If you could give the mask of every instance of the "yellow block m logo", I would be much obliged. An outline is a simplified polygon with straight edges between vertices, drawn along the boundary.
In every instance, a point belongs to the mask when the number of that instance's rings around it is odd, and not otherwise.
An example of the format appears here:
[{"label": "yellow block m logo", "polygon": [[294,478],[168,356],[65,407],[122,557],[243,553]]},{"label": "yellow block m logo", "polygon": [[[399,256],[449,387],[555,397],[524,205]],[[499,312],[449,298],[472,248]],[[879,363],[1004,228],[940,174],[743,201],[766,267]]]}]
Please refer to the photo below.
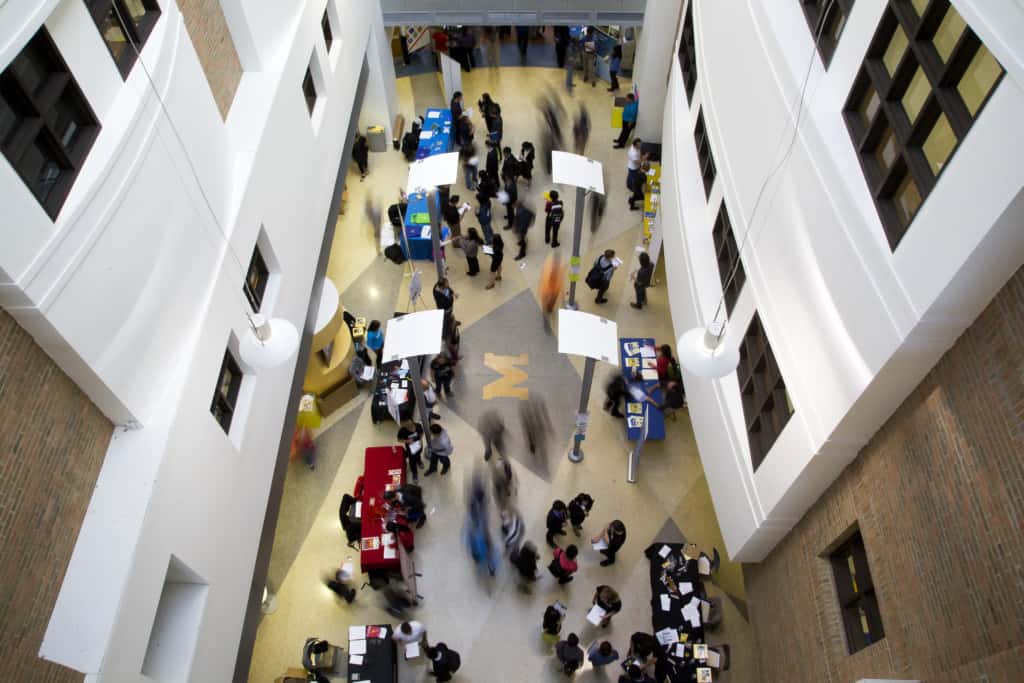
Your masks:
[{"label": "yellow block m logo", "polygon": [[527,372],[515,366],[528,364],[528,354],[520,354],[516,356],[510,356],[485,353],[483,362],[487,367],[500,374],[500,378],[488,384],[483,387],[483,400],[489,400],[496,398],[515,398],[521,400],[528,400],[528,388],[516,386],[528,379]]}]

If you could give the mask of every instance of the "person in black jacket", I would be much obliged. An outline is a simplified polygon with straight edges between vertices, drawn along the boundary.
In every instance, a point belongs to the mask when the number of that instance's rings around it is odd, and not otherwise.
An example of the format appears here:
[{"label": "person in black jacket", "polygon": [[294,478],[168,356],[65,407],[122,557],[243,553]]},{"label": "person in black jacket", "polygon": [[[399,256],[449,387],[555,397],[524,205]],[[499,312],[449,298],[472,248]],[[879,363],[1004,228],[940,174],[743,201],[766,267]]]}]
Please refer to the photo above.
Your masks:
[{"label": "person in black jacket", "polygon": [[440,642],[432,647],[426,647],[424,651],[431,663],[431,670],[429,674],[435,676],[438,681],[450,681],[453,673],[457,671],[460,667],[461,660],[458,652],[451,650],[444,642]]},{"label": "person in black jacket", "polygon": [[526,180],[527,188],[531,186],[534,162],[536,154],[534,144],[528,141],[524,141],[521,146],[519,174]]},{"label": "person in black jacket", "polygon": [[499,178],[499,170],[500,156],[498,146],[494,141],[488,139],[485,144],[487,151],[485,166],[488,176],[493,179]]},{"label": "person in black jacket", "polygon": [[353,148],[352,156],[358,167],[360,172],[360,181],[362,182],[368,174],[368,153],[369,153],[367,140],[365,136],[357,133]]},{"label": "person in black jacket", "polygon": [[510,556],[511,563],[515,566],[524,584],[531,583],[537,579],[537,570],[539,555],[536,548],[532,542],[526,541],[518,550],[514,551]]},{"label": "person in black jacket", "polygon": [[646,289],[650,286],[654,268],[654,266],[649,256],[645,251],[639,254],[639,267],[633,275],[635,292],[636,292],[636,301],[629,304],[636,309],[642,309],[647,300],[646,295]]},{"label": "person in black jacket", "polygon": [[450,107],[452,118],[453,121],[458,122],[461,117],[464,110],[463,103],[463,95],[461,91],[456,91],[451,98]]},{"label": "person in black jacket", "polygon": [[451,195],[444,207],[442,213],[445,222],[450,229],[453,237],[457,240],[461,237],[461,214],[459,207],[460,195]]},{"label": "person in black jacket", "polygon": [[607,566],[614,564],[616,555],[626,541],[626,529],[624,523],[620,520],[615,519],[601,533],[591,539],[592,544],[603,541],[607,547],[599,551],[607,557],[601,562],[601,566]]},{"label": "person in black jacket", "polygon": [[518,244],[520,252],[516,255],[515,260],[520,260],[525,258],[527,246],[527,232],[534,222],[535,216],[534,212],[517,200],[515,207],[515,216],[514,221],[515,227],[515,231],[519,238]]},{"label": "person in black jacket", "polygon": [[559,246],[558,237],[558,231],[564,217],[564,206],[559,197],[559,193],[555,190],[551,190],[548,194],[549,198],[545,206],[546,217],[545,224],[545,244],[549,243],[553,248]]},{"label": "person in black jacket", "polygon": [[616,373],[606,387],[606,399],[604,405],[604,409],[610,411],[611,416],[619,418],[625,418],[620,409],[621,402],[626,394],[626,385],[625,380],[620,373]]},{"label": "person in black jacket", "polygon": [[438,280],[433,289],[433,296],[437,308],[447,311],[452,310],[455,300],[458,296],[451,288],[446,277]]},{"label": "person in black jacket", "polygon": [[555,548],[557,544],[553,538],[557,535],[567,535],[564,529],[568,516],[567,508],[564,502],[560,500],[555,500],[547,515],[546,522],[547,531],[546,536],[546,541],[550,547]]},{"label": "person in black jacket", "polygon": [[581,536],[582,525],[593,506],[594,500],[589,494],[581,492],[568,504],[568,512],[570,523],[576,536]]},{"label": "person in black jacket", "polygon": [[506,219],[507,223],[504,229],[512,229],[516,214],[516,203],[518,200],[518,190],[515,178],[511,176],[507,176],[503,178],[504,184],[504,191],[507,196],[505,197],[506,213]]}]

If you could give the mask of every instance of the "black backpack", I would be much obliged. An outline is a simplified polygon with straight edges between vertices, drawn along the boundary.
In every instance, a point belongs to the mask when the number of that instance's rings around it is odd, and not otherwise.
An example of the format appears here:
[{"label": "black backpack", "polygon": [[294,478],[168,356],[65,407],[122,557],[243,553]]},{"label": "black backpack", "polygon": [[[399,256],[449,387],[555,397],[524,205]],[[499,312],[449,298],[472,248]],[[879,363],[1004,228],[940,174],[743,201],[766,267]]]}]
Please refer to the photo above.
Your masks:
[{"label": "black backpack", "polygon": [[453,673],[458,671],[461,666],[461,659],[459,653],[449,649],[446,654],[446,658],[449,670]]},{"label": "black backpack", "polygon": [[598,289],[604,284],[604,273],[596,262],[588,272],[585,278],[585,283],[592,289]]}]

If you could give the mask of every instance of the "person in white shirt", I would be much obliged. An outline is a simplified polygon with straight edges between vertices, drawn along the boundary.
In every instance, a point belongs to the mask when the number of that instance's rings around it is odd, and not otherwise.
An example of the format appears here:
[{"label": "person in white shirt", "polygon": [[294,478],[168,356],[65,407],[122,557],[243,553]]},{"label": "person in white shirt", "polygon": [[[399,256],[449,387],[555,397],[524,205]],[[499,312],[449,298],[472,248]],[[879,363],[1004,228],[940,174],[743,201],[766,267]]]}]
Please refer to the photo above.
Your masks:
[{"label": "person in white shirt", "polygon": [[644,178],[642,170],[642,165],[644,160],[641,151],[642,142],[639,138],[635,138],[628,151],[626,186],[631,193],[629,204],[631,210],[636,210],[635,201],[643,201]]},{"label": "person in white shirt", "polygon": [[393,636],[393,640],[403,644],[423,642],[424,647],[428,646],[425,638],[426,630],[422,623],[415,621],[404,621],[395,630]]}]

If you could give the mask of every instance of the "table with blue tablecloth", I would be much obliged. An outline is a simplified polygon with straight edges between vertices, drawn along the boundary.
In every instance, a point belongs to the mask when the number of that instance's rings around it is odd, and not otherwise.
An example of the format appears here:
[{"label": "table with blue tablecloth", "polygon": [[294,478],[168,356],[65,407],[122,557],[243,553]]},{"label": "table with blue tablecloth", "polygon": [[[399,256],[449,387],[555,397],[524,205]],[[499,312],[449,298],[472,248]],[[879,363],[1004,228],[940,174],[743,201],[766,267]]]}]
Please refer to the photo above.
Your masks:
[{"label": "table with blue tablecloth", "polygon": [[450,109],[428,109],[425,116],[416,153],[416,159],[421,159],[438,154],[451,152],[453,139],[452,132],[452,115]]},{"label": "table with blue tablecloth", "polygon": [[[427,195],[423,193],[413,193],[408,196],[408,205],[405,217],[405,230],[409,249],[406,253],[406,245],[401,245],[408,258],[416,260],[432,260],[432,242],[429,231],[430,223]],[[436,194],[437,209],[440,216],[440,198]]]},{"label": "table with blue tablecloth", "polygon": [[[621,337],[620,342],[620,353],[621,367],[625,376],[633,377],[637,372],[641,372],[641,381],[644,389],[656,403],[661,403],[664,399],[658,380],[656,365],[657,359],[654,338],[631,338]],[[663,412],[647,401],[637,401],[627,394],[625,406],[627,429],[627,439],[638,440],[642,438],[645,416],[647,421],[646,440],[660,440],[665,438],[665,424]]]}]

